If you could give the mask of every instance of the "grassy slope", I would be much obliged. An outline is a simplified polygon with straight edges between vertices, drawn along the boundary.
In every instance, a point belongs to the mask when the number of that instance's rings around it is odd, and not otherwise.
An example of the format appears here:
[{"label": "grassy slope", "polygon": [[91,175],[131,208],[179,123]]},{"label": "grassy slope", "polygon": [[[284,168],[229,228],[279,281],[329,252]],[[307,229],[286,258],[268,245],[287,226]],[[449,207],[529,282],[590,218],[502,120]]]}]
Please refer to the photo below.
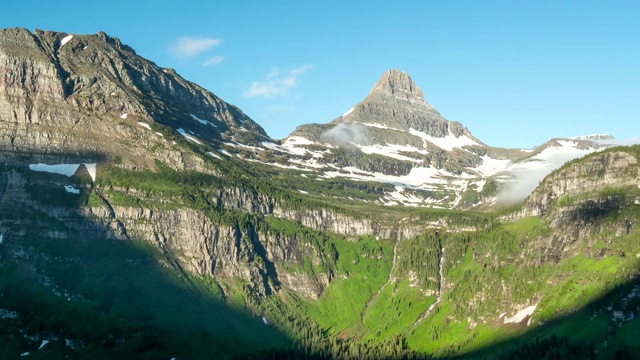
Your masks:
[{"label": "grassy slope", "polygon": [[[439,356],[474,353],[493,343],[503,351],[511,346],[500,341],[523,335],[523,339],[557,333],[578,341],[596,340],[600,350],[610,352],[614,345],[604,346],[601,341],[611,335],[610,315],[570,315],[575,309],[588,304],[624,281],[626,275],[638,270],[635,254],[640,252],[637,241],[640,236],[637,226],[631,233],[615,240],[615,250],[607,241],[613,234],[601,233],[594,249],[583,248],[582,254],[555,262],[522,261],[517,255],[527,244],[550,231],[544,222],[530,218],[507,224],[495,223],[483,231],[471,233],[442,233],[440,242],[446,247],[445,273],[448,281],[443,300],[430,316],[414,328],[413,324],[417,317],[435,299],[409,286],[407,275],[401,267],[395,272],[398,276],[367,309],[366,304],[387,280],[391,266],[392,243],[365,237],[353,241],[337,238],[328,239],[337,253],[334,282],[319,301],[307,301],[288,294],[265,300],[260,306],[272,315],[281,328],[297,331],[291,324],[300,321],[288,315],[318,324],[328,335],[363,342],[381,342],[399,335],[406,338],[410,348]],[[154,338],[162,337],[162,349],[188,351],[177,345],[183,341],[197,342],[189,347],[196,355],[199,348],[198,337],[189,335],[194,328],[197,334],[229,334],[214,351],[224,352],[239,348],[247,351],[288,343],[285,338],[266,330],[256,319],[249,316],[244,320],[241,310],[229,317],[224,316],[227,306],[218,312],[202,304],[212,303],[198,298],[209,299],[211,288],[203,281],[192,279],[192,284],[163,269],[121,272],[132,263],[118,261],[123,256],[104,248],[86,259],[92,271],[80,270],[77,265],[50,265],[38,270],[67,287],[80,289],[93,297],[89,305],[68,304],[37,284],[27,288],[20,298],[34,299],[27,308],[55,308],[71,314],[65,322],[41,325],[38,319],[49,319],[51,314],[43,313],[28,321],[28,327],[49,329],[72,326],[73,320],[95,314],[96,308],[85,309],[81,306],[96,306],[106,317],[96,323],[96,332],[109,338],[118,328],[128,326],[126,332],[136,334],[127,345],[119,344],[121,351],[157,349]],[[222,184],[207,175],[170,173],[148,174],[139,179],[132,173],[114,169],[104,173],[103,185],[136,186],[149,194],[176,196],[184,200],[183,206],[207,209],[208,205],[197,200],[203,186],[217,188]],[[501,326],[498,315],[517,304],[539,303],[533,324],[547,323],[553,326],[529,334],[520,326]],[[387,212],[365,206],[368,216],[388,216],[392,219],[411,214],[424,221],[448,215],[455,224],[483,223],[453,212],[420,211],[391,209]],[[17,287],[33,277],[31,271],[9,261],[3,264],[2,289]],[[613,344],[637,347],[636,330],[638,321],[634,320],[616,328]],[[274,196],[294,206],[323,206],[324,202],[277,190]],[[617,221],[621,216],[640,220],[639,206],[631,205],[622,214],[616,213],[598,221]],[[126,206],[139,205],[144,199],[111,196]],[[361,214],[360,206],[347,202],[339,204],[347,213]],[[252,179],[249,185],[260,191],[268,190],[270,185]],[[157,272],[160,285],[145,278],[144,271]],[[1,299],[3,307],[18,306],[17,298]],[[66,249],[77,255],[89,251],[75,244]],[[115,287],[93,288],[85,284],[114,283]],[[154,324],[151,338],[145,335],[144,324]],[[257,338],[252,347],[234,341]],[[92,350],[97,354],[113,354],[101,346]],[[17,325],[3,329],[9,336],[19,329]],[[585,256],[601,249],[607,257]],[[38,252],[55,254],[55,249],[37,248]],[[238,304],[243,303],[245,295],[240,290],[237,294]],[[279,224],[276,230],[286,232],[289,225]],[[20,347],[28,343],[21,340],[9,342]],[[96,260],[99,255],[106,255],[107,263]],[[248,185],[242,178],[236,178],[237,184]],[[87,281],[72,280],[81,274]],[[405,243],[410,254],[413,242]],[[172,326],[174,322],[184,324],[184,328]],[[193,315],[183,308],[192,309],[198,316]],[[174,317],[169,309],[179,309]],[[144,257],[146,264],[152,263],[149,257]],[[78,331],[93,332],[93,328]],[[65,226],[52,222],[51,226]],[[111,300],[100,300],[103,295]],[[108,328],[101,333],[100,326]]]}]

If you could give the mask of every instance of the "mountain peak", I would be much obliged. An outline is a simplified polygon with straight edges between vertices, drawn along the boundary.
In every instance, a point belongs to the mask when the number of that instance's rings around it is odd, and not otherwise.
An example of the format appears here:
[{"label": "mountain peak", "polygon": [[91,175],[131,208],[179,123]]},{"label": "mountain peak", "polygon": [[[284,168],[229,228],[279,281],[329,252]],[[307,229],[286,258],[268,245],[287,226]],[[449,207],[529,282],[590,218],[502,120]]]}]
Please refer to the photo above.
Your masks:
[{"label": "mountain peak", "polygon": [[408,132],[410,128],[422,131],[427,128],[431,128],[437,123],[444,126],[441,132],[430,134],[437,137],[445,137],[448,133],[448,121],[441,116],[438,111],[426,102],[422,90],[414,82],[407,73],[396,69],[391,69],[382,74],[367,97],[346,112],[340,117],[333,121],[337,123],[344,122],[355,122],[367,125],[383,126]]},{"label": "mountain peak", "polygon": [[415,83],[407,73],[396,69],[392,69],[385,72],[375,84],[369,96],[375,96],[390,97],[398,100],[402,100],[428,105],[424,99],[424,95],[421,89]]}]

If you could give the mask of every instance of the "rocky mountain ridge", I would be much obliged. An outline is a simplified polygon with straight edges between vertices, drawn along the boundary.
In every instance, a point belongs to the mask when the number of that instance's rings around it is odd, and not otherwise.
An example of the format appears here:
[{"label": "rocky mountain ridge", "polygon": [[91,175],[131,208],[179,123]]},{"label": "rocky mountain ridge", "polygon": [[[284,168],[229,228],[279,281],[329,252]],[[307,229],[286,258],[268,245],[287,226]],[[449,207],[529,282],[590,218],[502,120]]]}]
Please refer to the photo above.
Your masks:
[{"label": "rocky mountain ridge", "polygon": [[364,100],[348,110],[340,117],[326,124],[301,125],[279,144],[262,144],[278,155],[284,156],[285,161],[270,160],[267,164],[299,170],[319,180],[342,178],[364,182],[370,181],[391,184],[395,188],[379,196],[377,204],[420,206],[444,208],[485,208],[497,203],[507,204],[524,199],[534,187],[520,185],[523,172],[534,172],[537,181],[566,161],[607,146],[602,140],[610,140],[610,136],[593,136],[568,139],[554,139],[532,150],[518,149],[501,149],[488,146],[476,138],[460,123],[447,120],[434,108],[425,101],[423,92],[406,73],[394,69],[384,73]]},{"label": "rocky mountain ridge", "polygon": [[[484,183],[511,183],[525,164],[537,164],[546,145],[534,150],[498,149],[487,146],[477,139],[460,123],[449,121],[424,100],[423,92],[405,72],[391,70],[382,75],[366,98],[329,124],[302,125],[280,144],[269,138],[262,128],[235,107],[224,102],[211,93],[183,79],[171,69],[162,69],[150,61],[141,58],[129,47],[103,33],[95,35],[74,35],[39,30],[32,33],[23,29],[4,29],[0,37],[0,57],[2,69],[0,103],[4,149],[14,151],[27,149],[48,154],[72,154],[85,156],[87,162],[96,162],[106,157],[131,167],[153,167],[156,159],[168,159],[173,168],[205,170],[202,157],[174,144],[177,137],[217,159],[235,154],[246,160],[289,169],[321,181],[338,178],[351,181],[389,184],[393,186],[379,195],[375,203],[446,208],[481,208],[499,201],[495,185],[485,190]],[[568,139],[584,150],[601,148],[601,138]],[[559,150],[572,147],[556,143]]]},{"label": "rocky mountain ridge", "polygon": [[[497,358],[519,335],[531,344],[557,333],[588,356],[609,355],[627,345],[639,351],[633,335],[640,318],[640,294],[636,289],[640,200],[639,147],[612,149],[596,153],[595,139],[555,139],[531,151],[495,149],[483,144],[427,104],[420,89],[404,73],[392,71],[382,77],[368,98],[330,125],[309,125],[279,144],[267,137],[236,109],[196,86],[136,55],[116,39],[102,34],[86,36],[4,29],[0,43],[0,133],[6,140],[0,153],[0,357],[13,358],[30,351],[42,356],[141,357],[231,358],[271,349],[264,358],[289,357],[406,358],[464,356],[485,349],[489,358]],[[381,207],[380,202],[410,203],[442,208],[491,202],[497,193],[481,194],[495,182],[519,184],[535,169],[583,155],[545,178],[522,206],[500,218],[481,212],[399,206]],[[356,135],[362,127],[370,134],[360,143],[343,144],[325,133],[340,127]],[[486,340],[495,343],[507,339],[510,344],[486,349]],[[594,333],[566,331],[590,328]]]},{"label": "rocky mountain ridge", "polygon": [[153,166],[153,158],[169,159],[175,168],[203,168],[200,160],[188,153],[175,148],[168,135],[177,135],[195,143],[209,142],[215,145],[225,141],[237,141],[244,144],[255,144],[256,140],[268,139],[263,129],[237,108],[228,104],[199,86],[185,80],[171,69],[163,69],[136,54],[134,50],[102,32],[95,35],[79,35],[37,30],[33,33],[25,29],[15,28],[0,30],[0,111],[3,150],[39,152],[50,154],[72,153],[99,156],[118,157],[135,166]]}]

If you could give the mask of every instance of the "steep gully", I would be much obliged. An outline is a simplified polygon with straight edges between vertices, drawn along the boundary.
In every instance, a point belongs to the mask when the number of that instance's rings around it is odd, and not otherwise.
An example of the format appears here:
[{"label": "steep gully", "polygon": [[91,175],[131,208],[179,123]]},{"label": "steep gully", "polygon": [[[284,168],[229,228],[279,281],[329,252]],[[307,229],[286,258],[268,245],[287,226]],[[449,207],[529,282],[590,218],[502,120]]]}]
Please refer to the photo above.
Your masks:
[{"label": "steep gully", "polygon": [[392,280],[393,271],[394,271],[396,265],[397,255],[397,248],[400,242],[401,242],[401,238],[399,236],[394,247],[394,252],[392,262],[392,266],[390,270],[387,282],[383,285],[373,297],[368,301],[366,306],[362,313],[362,317],[364,317],[364,315],[370,306],[379,295],[384,289]]},{"label": "steep gully", "polygon": [[420,317],[413,325],[415,327],[430,314],[435,307],[442,299],[442,293],[444,285],[443,269],[444,259],[444,255],[445,247],[441,246],[440,247],[439,260],[439,264],[438,268],[439,273],[438,294],[435,302],[429,306],[429,307]]},{"label": "steep gully", "polygon": [[[444,284],[443,268],[445,257],[445,247],[441,245],[439,251],[439,256],[438,273],[439,277],[438,286],[438,294],[435,302],[431,304],[428,308],[418,319],[412,326],[416,326],[430,314],[435,307],[442,299],[442,295]],[[394,247],[394,251],[392,263],[387,282],[377,291],[367,303],[361,314],[361,321],[363,321],[366,313],[371,305],[382,292],[388,284],[392,281],[397,259],[397,249],[402,239],[398,238]]]}]

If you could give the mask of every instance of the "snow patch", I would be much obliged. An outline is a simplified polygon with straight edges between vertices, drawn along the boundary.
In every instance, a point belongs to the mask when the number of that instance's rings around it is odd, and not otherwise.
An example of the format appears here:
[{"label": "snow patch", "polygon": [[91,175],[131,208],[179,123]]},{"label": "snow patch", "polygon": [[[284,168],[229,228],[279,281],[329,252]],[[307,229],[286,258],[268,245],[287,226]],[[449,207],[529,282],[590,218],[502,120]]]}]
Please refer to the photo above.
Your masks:
[{"label": "snow patch", "polygon": [[263,142],[262,145],[270,149],[289,153],[294,155],[298,155],[302,156],[308,153],[315,157],[322,157],[322,152],[314,152],[307,149],[299,146],[314,145],[320,146],[328,148],[336,148],[338,146],[327,143],[320,143],[312,141],[302,137],[297,136],[293,136],[286,139],[282,145],[278,145],[273,143]]},{"label": "snow patch", "polygon": [[219,152],[227,156],[232,157],[232,154],[231,154],[227,151],[224,149],[218,149]]},{"label": "snow patch", "polygon": [[39,348],[37,349],[39,350],[41,349],[49,343],[49,341],[47,340],[42,340],[42,342]]},{"label": "snow patch", "polygon": [[399,203],[404,204],[410,206],[417,206],[425,201],[423,199],[419,198],[412,194],[405,192],[405,187],[401,186],[396,186],[395,191],[391,193],[387,193],[382,203],[387,206],[393,206]]},{"label": "snow patch", "polygon": [[182,128],[178,128],[177,131],[184,137],[188,140],[197,144],[202,145],[202,142],[197,139],[196,137],[189,134],[183,129]]},{"label": "snow patch", "polygon": [[289,153],[297,155],[306,155],[307,150],[303,148],[299,148],[298,146],[303,145],[311,145],[316,143],[302,137],[294,136],[288,138],[280,147]]},{"label": "snow patch", "polygon": [[150,125],[144,122],[138,122],[139,125],[148,129],[151,130],[151,129]]},{"label": "snow patch", "polygon": [[563,147],[565,148],[569,148],[572,149],[577,147],[575,146],[579,145],[575,142],[573,141],[560,140],[556,141]]},{"label": "snow patch", "polygon": [[31,353],[27,352],[22,353],[20,356],[23,357],[27,356]]},{"label": "snow patch", "polygon": [[504,319],[504,324],[513,323],[519,323],[523,320],[528,316],[531,316],[535,310],[537,306],[538,305],[533,305],[528,307],[517,312],[514,316],[510,317]]},{"label": "snow patch", "polygon": [[403,155],[399,154],[399,152],[413,152],[418,153],[423,155],[427,154],[427,151],[416,148],[412,146],[406,145],[386,144],[385,146],[381,145],[359,146],[360,150],[368,155],[373,153],[401,160],[416,162],[420,162],[422,161]]},{"label": "snow patch", "polygon": [[67,192],[70,193],[76,194],[80,194],[80,190],[78,189],[76,189],[70,185],[65,185],[64,187]]},{"label": "snow patch", "polygon": [[338,171],[333,171],[325,172],[325,178],[346,177],[354,180],[375,181],[403,186],[407,187],[411,187],[429,190],[434,189],[433,185],[437,184],[448,185],[452,184],[451,178],[459,176],[444,170],[440,170],[433,167],[415,167],[411,169],[409,174],[400,176],[388,175],[377,172],[369,172],[353,167],[345,167]]},{"label": "snow patch", "polygon": [[352,107],[343,114],[342,117],[345,117],[352,113],[354,110],[354,108]]},{"label": "snow patch", "polygon": [[73,37],[73,35],[68,35],[66,36],[62,39],[60,43],[60,47],[61,47],[71,40]]},{"label": "snow patch", "polygon": [[398,131],[402,131],[402,130],[389,127],[387,125],[375,123],[360,123],[363,125],[369,127],[373,127],[383,129],[389,129]]},{"label": "snow patch", "polygon": [[199,122],[204,125],[208,124],[209,122],[205,120],[203,120],[199,118],[193,114],[190,114],[190,116]]},{"label": "snow patch", "polygon": [[486,179],[482,179],[484,180],[480,180],[473,182],[472,182],[468,185],[476,185],[476,191],[479,193],[483,190],[484,186],[486,183]]},{"label": "snow patch", "polygon": [[214,157],[215,158],[220,159],[222,158],[218,155],[212,152],[207,152],[208,155],[209,153],[209,155]]},{"label": "snow patch", "polygon": [[494,159],[486,155],[480,158],[483,160],[481,164],[475,168],[470,168],[485,177],[488,177],[497,173],[505,170],[511,162],[511,160],[504,160]]},{"label": "snow patch", "polygon": [[270,142],[261,142],[261,145],[269,149],[278,151],[283,152],[287,152],[282,147],[274,143]]},{"label": "snow patch", "polygon": [[297,145],[309,145],[316,144],[316,143],[305,138],[297,136],[292,136],[294,137],[289,137],[285,142],[285,144],[288,144],[293,143]]},{"label": "snow patch", "polygon": [[437,146],[447,151],[451,151],[455,148],[461,148],[464,146],[479,145],[479,144],[467,136],[463,135],[457,138],[453,133],[449,132],[446,137],[438,138],[434,137],[427,134],[421,131],[410,128],[410,134],[417,136],[432,143]]},{"label": "snow patch", "polygon": [[125,119],[129,116],[128,115],[127,113],[124,113],[120,115],[120,118]]},{"label": "snow patch", "polygon": [[292,163],[300,165],[304,167],[318,169],[322,169],[326,167],[326,165],[318,162],[317,157],[316,159],[315,157],[308,160],[294,159],[289,159],[289,162]]},{"label": "snow patch", "polygon": [[254,151],[262,151],[265,149],[258,147],[252,146],[239,143],[235,143],[225,142],[224,144],[228,146],[240,148],[243,148]]}]

